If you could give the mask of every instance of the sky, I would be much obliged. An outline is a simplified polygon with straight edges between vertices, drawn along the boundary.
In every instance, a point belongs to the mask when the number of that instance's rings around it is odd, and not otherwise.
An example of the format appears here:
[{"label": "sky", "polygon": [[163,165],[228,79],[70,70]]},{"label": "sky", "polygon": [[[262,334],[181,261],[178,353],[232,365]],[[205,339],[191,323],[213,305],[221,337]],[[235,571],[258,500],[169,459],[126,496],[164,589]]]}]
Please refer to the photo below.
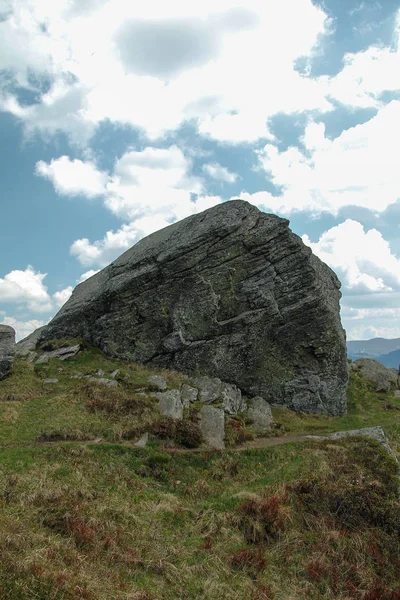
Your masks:
[{"label": "sky", "polygon": [[400,336],[400,0],[213,0],[128,2],[115,0],[0,0],[0,321],[16,328],[18,340],[50,320],[64,303],[76,285],[106,265],[147,234],[231,198],[242,198],[262,209],[289,219],[291,229],[337,273],[342,283],[341,315],[348,339]]}]

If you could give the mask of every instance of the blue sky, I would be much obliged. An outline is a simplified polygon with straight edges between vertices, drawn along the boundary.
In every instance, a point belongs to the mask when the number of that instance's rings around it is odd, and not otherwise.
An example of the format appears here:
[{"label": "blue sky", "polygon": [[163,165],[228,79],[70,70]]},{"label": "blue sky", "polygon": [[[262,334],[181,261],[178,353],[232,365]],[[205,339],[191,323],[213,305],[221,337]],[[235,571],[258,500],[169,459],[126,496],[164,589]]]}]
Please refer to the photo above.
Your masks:
[{"label": "blue sky", "polygon": [[74,286],[152,231],[218,203],[237,197],[289,219],[293,231],[336,271],[342,282],[342,319],[349,339],[364,339],[377,336],[400,337],[400,43],[400,1],[317,0],[217,0],[129,3],[119,0],[0,0],[0,168],[2,187],[0,253],[0,321],[14,326],[20,339],[50,319],[69,296]]}]

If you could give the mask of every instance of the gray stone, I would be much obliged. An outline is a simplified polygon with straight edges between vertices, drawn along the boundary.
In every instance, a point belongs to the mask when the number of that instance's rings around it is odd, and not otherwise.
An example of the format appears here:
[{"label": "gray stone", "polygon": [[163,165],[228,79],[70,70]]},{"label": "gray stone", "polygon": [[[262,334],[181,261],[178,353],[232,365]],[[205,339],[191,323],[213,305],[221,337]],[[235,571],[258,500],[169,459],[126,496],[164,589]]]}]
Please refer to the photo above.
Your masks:
[{"label": "gray stone", "polygon": [[89,376],[88,378],[87,376],[87,380],[94,383],[110,387],[115,387],[119,386],[117,381],[104,378],[93,377]]},{"label": "gray stone", "polygon": [[0,381],[10,375],[12,371],[14,358],[15,348],[15,331],[12,327],[5,325],[0,324]]},{"label": "gray stone", "polygon": [[46,378],[48,379],[43,379],[43,384],[56,384],[60,381],[56,378]]},{"label": "gray stone", "polygon": [[101,369],[100,369],[96,372],[96,376],[101,377],[103,377],[105,375],[105,371]]},{"label": "gray stone", "polygon": [[111,373],[110,373],[109,377],[113,379],[114,379],[119,375],[120,371],[120,369],[117,369],[115,370]]},{"label": "gray stone", "polygon": [[396,370],[388,368],[376,360],[365,358],[355,360],[354,364],[360,371],[362,375],[371,381],[375,386],[376,391],[388,391],[397,385],[397,374]]},{"label": "gray stone", "polygon": [[242,397],[241,390],[236,387],[235,385],[222,382],[221,386],[220,397],[222,403],[222,407],[227,414],[234,415],[241,411],[242,407]]},{"label": "gray stone", "polygon": [[400,397],[400,390],[395,390],[394,393],[394,397],[398,397],[396,398]]},{"label": "gray stone", "polygon": [[247,413],[249,417],[252,421],[252,426],[255,431],[259,433],[265,432],[271,429],[273,419],[270,405],[266,401],[266,400],[260,397],[256,397],[249,400]]},{"label": "gray stone", "polygon": [[31,334],[16,344],[16,348],[15,353],[19,356],[26,356],[35,351],[39,339],[42,332],[44,328],[40,327]]},{"label": "gray stone", "polygon": [[111,356],[157,367],[174,369],[192,375],[207,375],[236,385],[249,397],[260,396],[272,403],[303,411],[337,415],[346,412],[346,390],[348,378],[345,338],[339,315],[340,283],[334,272],[317,258],[289,228],[287,220],[261,211],[247,202],[236,200],[221,204],[176,223],[141,240],[106,268],[76,287],[71,297],[49,324],[40,333],[40,340],[70,337],[82,338]]},{"label": "gray stone", "polygon": [[162,392],[166,390],[167,388],[167,383],[165,379],[162,376],[158,375],[151,375],[148,379],[149,388],[152,390]]},{"label": "gray stone", "polygon": [[312,439],[325,439],[338,440],[350,437],[357,436],[361,436],[370,438],[380,443],[395,460],[397,463],[399,462],[388,442],[385,434],[381,426],[374,426],[376,427],[363,428],[363,429],[338,432],[332,434],[321,436],[306,436]]},{"label": "gray stone", "polygon": [[219,378],[213,378],[206,376],[200,376],[193,380],[193,384],[199,391],[199,401],[206,403],[211,403],[220,398],[222,382]]},{"label": "gray stone", "polygon": [[179,390],[171,390],[164,392],[159,392],[155,394],[156,397],[159,401],[159,410],[162,415],[169,417],[175,420],[181,420],[183,417],[183,406],[180,398],[180,394]]},{"label": "gray stone", "polygon": [[36,364],[41,364],[48,363],[49,359],[57,358],[61,360],[66,360],[76,355],[80,350],[80,344],[71,346],[58,349],[51,351],[45,352],[40,355],[36,361]]},{"label": "gray stone", "polygon": [[200,417],[201,416],[200,422],[201,432],[206,444],[211,447],[217,449],[223,449],[225,446],[224,442],[225,434],[225,418],[223,410],[209,405],[205,405],[201,409]]},{"label": "gray stone", "polygon": [[187,384],[183,384],[181,387],[181,400],[185,408],[189,408],[190,404],[196,402],[198,398],[198,389],[195,388]]},{"label": "gray stone", "polygon": [[146,447],[147,444],[149,439],[149,435],[146,431],[146,433],[142,435],[140,439],[135,443],[134,444],[135,447],[143,448]]}]

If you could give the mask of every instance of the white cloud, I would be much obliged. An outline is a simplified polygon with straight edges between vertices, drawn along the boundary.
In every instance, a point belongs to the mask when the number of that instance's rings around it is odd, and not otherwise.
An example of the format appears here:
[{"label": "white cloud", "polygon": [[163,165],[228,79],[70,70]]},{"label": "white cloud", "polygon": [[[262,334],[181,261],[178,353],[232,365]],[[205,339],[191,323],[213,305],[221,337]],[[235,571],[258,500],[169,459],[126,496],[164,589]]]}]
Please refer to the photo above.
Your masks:
[{"label": "white cloud", "polygon": [[55,293],[51,296],[43,282],[47,275],[34,270],[33,266],[28,266],[24,271],[16,270],[10,272],[0,279],[0,303],[15,303],[20,306],[25,307],[31,312],[46,313],[53,311],[61,306],[68,298],[72,292],[72,287],[68,287]]},{"label": "white cloud", "polygon": [[203,166],[203,171],[207,174],[213,179],[217,181],[228,183],[233,183],[238,180],[239,177],[237,173],[232,172],[227,168],[222,166],[218,163],[208,163]]},{"label": "white cloud", "polygon": [[27,336],[38,328],[41,327],[47,323],[47,321],[33,319],[25,321],[22,321],[13,317],[6,317],[0,317],[2,319],[1,323],[10,326],[14,328],[16,332],[16,340],[19,341]]},{"label": "white cloud", "polygon": [[400,101],[393,101],[379,110],[377,115],[366,122],[344,131],[332,141],[325,136],[323,123],[312,123],[307,126],[303,140],[308,152],[302,152],[298,147],[291,147],[281,153],[275,146],[268,144],[258,153],[259,165],[281,191],[277,196],[267,192],[252,194],[243,193],[242,197],[256,204],[281,213],[289,213],[294,210],[305,210],[316,213],[325,211],[336,214],[340,208],[350,205],[363,207],[378,212],[384,211],[389,205],[396,203],[400,196],[400,180],[398,176],[398,157],[400,150]]},{"label": "white cloud", "polygon": [[[6,104],[8,109],[23,121],[29,131],[41,131],[48,135],[63,130],[76,143],[85,144],[101,121],[107,120],[140,128],[152,139],[159,137],[190,119],[197,121],[200,132],[217,140],[236,143],[270,137],[267,126],[268,117],[279,112],[296,112],[302,110],[331,110],[331,105],[326,98],[327,82],[316,82],[301,76],[294,69],[295,59],[310,53],[329,28],[329,20],[323,10],[310,0],[281,0],[278,4],[261,0],[247,0],[245,9],[233,0],[209,0],[188,3],[172,0],[166,5],[159,0],[127,4],[124,0],[86,1],[81,10],[79,4],[61,0],[52,3],[32,0],[14,0],[12,16],[1,23],[5,47],[2,56],[2,67],[11,71],[20,82],[33,86],[28,73],[48,77],[52,84],[35,106],[23,106],[11,97]],[[211,96],[216,98],[212,106],[203,101]]]},{"label": "white cloud", "polygon": [[400,326],[392,327],[365,325],[359,327],[355,327],[351,329],[347,332],[347,340],[368,340],[373,338],[380,337],[388,339],[394,339],[400,337]]},{"label": "white cloud", "polygon": [[85,281],[94,275],[99,272],[99,270],[95,270],[91,269],[93,270],[89,270],[81,274],[80,278],[77,280],[77,284],[81,283]]},{"label": "white cloud", "polygon": [[39,161],[36,165],[36,174],[43,176],[52,182],[57,192],[62,195],[84,195],[88,197],[94,197],[105,194],[106,189],[107,177],[105,173],[100,172],[92,162],[83,162],[77,159],[72,160],[66,156],[62,156],[57,159],[54,159],[48,164],[43,161]]},{"label": "white cloud", "polygon": [[[129,224],[125,224],[117,231],[108,231],[102,240],[98,240],[92,243],[86,238],[76,240],[72,245],[70,251],[72,255],[76,257],[83,266],[97,266],[104,267],[137,242],[143,237],[167,226],[172,222],[178,220],[176,215],[172,218],[170,222],[165,220],[162,215],[151,216],[139,218]],[[219,197],[210,196],[199,198],[196,202],[191,202],[185,210],[186,213],[189,207],[192,214],[208,209],[221,201]]]},{"label": "white cloud", "polygon": [[342,282],[345,290],[353,293],[387,292],[394,290],[400,290],[400,260],[391,251],[389,244],[383,237],[381,233],[375,229],[365,230],[359,222],[349,219],[323,233],[318,242],[312,243],[307,235],[302,236],[304,243],[309,246],[317,256],[335,270]]},{"label": "white cloud", "polygon": [[72,294],[73,289],[72,285],[54,293],[52,298],[54,303],[57,308],[60,308],[65,304]]}]

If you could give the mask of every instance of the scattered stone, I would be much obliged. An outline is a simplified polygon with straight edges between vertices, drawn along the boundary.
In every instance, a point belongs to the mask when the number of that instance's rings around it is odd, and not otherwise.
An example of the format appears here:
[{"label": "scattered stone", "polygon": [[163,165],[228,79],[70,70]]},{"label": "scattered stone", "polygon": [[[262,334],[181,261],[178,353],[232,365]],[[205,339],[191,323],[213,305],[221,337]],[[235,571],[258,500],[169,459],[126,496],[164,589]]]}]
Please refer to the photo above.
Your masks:
[{"label": "scattered stone", "polygon": [[0,381],[10,375],[12,371],[14,358],[15,348],[15,331],[12,327],[5,325],[0,325]]},{"label": "scattered stone", "polygon": [[115,379],[118,375],[120,373],[120,369],[118,369],[114,370],[111,374],[110,372],[110,378]]},{"label": "scattered stone", "polygon": [[216,449],[224,449],[225,445],[224,441],[225,435],[225,418],[223,410],[212,406],[202,406],[200,415],[201,417],[200,424],[202,435],[207,445]]},{"label": "scattered stone", "polygon": [[76,355],[80,350],[80,344],[76,345],[62,348],[47,352],[42,353],[36,361],[36,364],[43,364],[48,363],[49,359],[56,358],[62,360],[66,360]]},{"label": "scattered stone", "polygon": [[169,417],[175,420],[181,420],[183,417],[183,405],[181,401],[180,394],[179,390],[169,390],[171,391],[159,392],[154,395],[159,401],[159,410],[162,415]]},{"label": "scattered stone", "polygon": [[349,437],[358,436],[368,437],[380,443],[395,460],[397,463],[399,462],[388,442],[385,434],[383,429],[379,425],[374,427],[370,427],[357,430],[353,430],[338,432],[322,436],[307,436],[308,438],[313,439],[318,439],[323,440],[325,439],[338,440]]},{"label": "scattered stone", "polygon": [[395,390],[394,393],[394,397],[395,397],[399,398],[400,396],[400,390]]},{"label": "scattered stone", "polygon": [[367,358],[360,358],[355,361],[354,364],[361,371],[362,375],[375,384],[377,392],[384,391],[388,391],[397,385],[397,374],[396,370],[388,368],[379,362],[375,360]]},{"label": "scattered stone", "polygon": [[181,400],[185,408],[189,408],[190,404],[196,402],[198,398],[198,389],[195,388],[187,384],[183,384],[181,388]]},{"label": "scattered stone", "polygon": [[101,377],[103,377],[105,375],[105,371],[101,369],[100,369],[96,372],[96,376]]},{"label": "scattered stone", "polygon": [[118,386],[118,382],[114,380],[107,379],[107,378],[87,377],[87,380],[98,384],[103,385],[110,387],[116,387]]},{"label": "scattered stone", "polygon": [[147,444],[149,439],[149,435],[147,432],[143,435],[142,435],[140,439],[135,443],[134,444],[135,447],[139,447],[142,448],[146,447]]},{"label": "scattered stone", "polygon": [[249,417],[252,421],[252,426],[255,431],[259,433],[265,432],[271,429],[273,419],[270,405],[266,400],[260,397],[257,397],[249,400],[247,413]]},{"label": "scattered stone", "polygon": [[241,390],[235,385],[223,382],[221,385],[220,398],[222,402],[222,407],[227,414],[234,415],[241,411],[242,407],[242,397]]},{"label": "scattered stone", "polygon": [[213,378],[205,376],[201,376],[193,379],[193,385],[198,388],[199,392],[199,401],[206,403],[212,403],[220,397],[221,390],[221,386],[222,382],[219,378]]},{"label": "scattered stone", "polygon": [[43,379],[43,384],[56,384],[60,381],[56,378],[46,378],[48,379]]},{"label": "scattered stone", "polygon": [[154,391],[163,392],[168,389],[167,388],[167,383],[165,379],[161,376],[159,375],[152,375],[147,378],[149,379],[148,380],[149,388]]},{"label": "scattered stone", "polygon": [[85,377],[81,375],[73,375],[75,376],[71,376],[68,378],[73,379],[82,379]]}]

